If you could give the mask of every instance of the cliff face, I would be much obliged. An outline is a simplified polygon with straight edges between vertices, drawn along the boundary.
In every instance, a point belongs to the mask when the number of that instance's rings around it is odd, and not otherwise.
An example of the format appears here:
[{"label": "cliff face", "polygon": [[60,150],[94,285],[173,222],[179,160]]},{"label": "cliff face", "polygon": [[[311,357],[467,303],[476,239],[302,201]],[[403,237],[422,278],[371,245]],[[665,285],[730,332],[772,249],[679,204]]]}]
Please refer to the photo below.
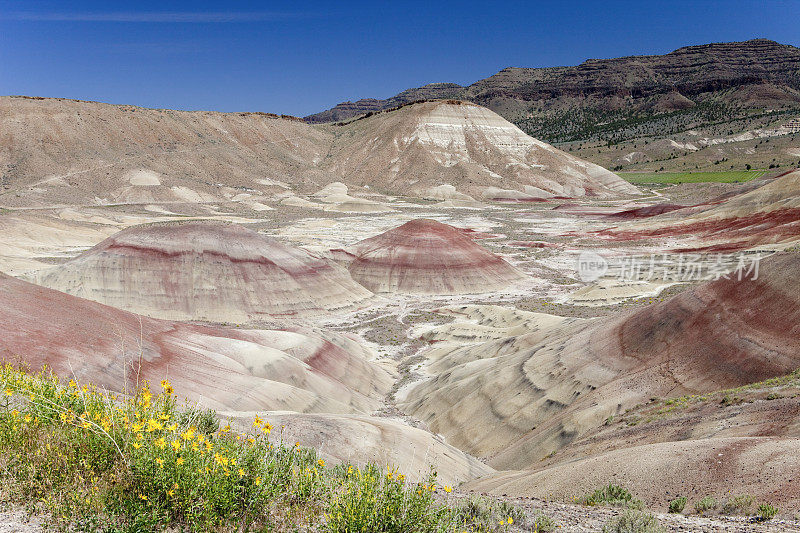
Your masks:
[{"label": "cliff face", "polygon": [[378,111],[398,106],[402,104],[419,100],[452,99],[462,99],[465,94],[465,87],[452,83],[432,83],[419,88],[408,89],[391,98],[383,100],[371,98],[361,99],[354,102],[343,102],[331,109],[306,117],[307,122],[320,123],[342,121],[365,113]]},{"label": "cliff face", "polygon": [[[550,141],[587,137],[593,126],[618,119],[608,113],[636,113],[648,116],[690,109],[700,104],[745,106],[749,108],[800,105],[800,49],[763,39],[742,42],[709,44],[685,47],[664,55],[634,56],[611,59],[590,59],[577,66],[548,68],[508,68],[464,88],[454,84],[434,84],[406,91],[386,100],[364,100],[343,103],[330,110],[306,117],[309,122],[339,121],[370,111],[389,108],[418,99],[458,98],[468,100],[490,108],[528,132]],[[581,114],[579,121],[572,117],[573,122],[584,122],[578,131],[563,131],[562,125],[540,126],[540,122],[567,120],[564,113]],[[740,97],[743,90],[749,98]]]},{"label": "cliff face", "polygon": [[769,82],[800,88],[800,49],[767,40],[753,40],[739,43],[721,43],[684,47],[665,55],[655,56],[635,56],[612,59],[590,59],[577,66],[545,69],[525,68],[507,68],[495,75],[475,83],[468,88],[468,96],[478,101],[496,95],[502,95],[525,100],[539,100],[565,96],[586,97],[591,95],[639,98],[676,91],[688,97],[745,85]]}]

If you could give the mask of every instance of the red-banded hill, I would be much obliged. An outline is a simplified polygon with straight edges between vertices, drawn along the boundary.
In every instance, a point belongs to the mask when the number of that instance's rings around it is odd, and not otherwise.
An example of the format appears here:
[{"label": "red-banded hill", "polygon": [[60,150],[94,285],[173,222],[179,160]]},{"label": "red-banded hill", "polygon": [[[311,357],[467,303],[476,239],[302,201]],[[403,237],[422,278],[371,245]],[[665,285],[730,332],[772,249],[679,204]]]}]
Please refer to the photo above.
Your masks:
[{"label": "red-banded hill", "polygon": [[351,279],[347,271],[333,262],[281,243],[277,240],[238,225],[203,222],[130,227],[109,238],[72,260],[44,274],[40,280],[43,285],[72,294],[145,315],[174,320],[203,320],[219,322],[242,322],[275,317],[304,316],[341,310],[348,311],[368,304],[371,293]]},{"label": "red-banded hill", "polygon": [[479,245],[463,231],[451,226],[430,219],[417,219],[358,243],[354,248],[354,257],[348,268],[354,279],[374,292],[383,293],[391,292],[429,294],[449,294],[480,293],[502,289],[516,281],[523,279],[524,275],[499,256],[490,252]]},{"label": "red-banded hill", "polygon": [[800,278],[800,255],[788,253],[762,260],[757,279],[733,277],[705,283],[667,300],[612,318],[573,320],[548,330],[546,335],[536,331],[481,344],[463,346],[438,354],[429,371],[435,376],[411,389],[404,405],[407,410],[427,422],[433,431],[446,435],[448,441],[473,454],[490,458],[491,466],[504,469],[528,467],[597,428],[607,419],[654,397],[668,397],[701,393],[739,386],[790,373],[800,366],[800,303],[798,285]]}]

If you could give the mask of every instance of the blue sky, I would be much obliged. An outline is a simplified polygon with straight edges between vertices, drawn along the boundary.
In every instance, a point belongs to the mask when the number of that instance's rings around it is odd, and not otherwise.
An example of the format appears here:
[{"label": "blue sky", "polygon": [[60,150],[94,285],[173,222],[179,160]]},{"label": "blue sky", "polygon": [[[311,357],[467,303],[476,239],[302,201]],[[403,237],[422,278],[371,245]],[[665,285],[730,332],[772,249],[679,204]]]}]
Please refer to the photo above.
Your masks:
[{"label": "blue sky", "polygon": [[763,37],[800,47],[800,0],[654,1],[446,2],[318,2],[284,3],[262,2],[132,2],[0,0],[0,93],[73,98],[165,108],[231,111],[249,110],[305,115],[333,106],[340,101],[365,97],[389,97],[404,89],[442,80],[467,84],[490,75],[507,66],[534,67],[577,64],[586,59],[664,53],[685,45]]}]

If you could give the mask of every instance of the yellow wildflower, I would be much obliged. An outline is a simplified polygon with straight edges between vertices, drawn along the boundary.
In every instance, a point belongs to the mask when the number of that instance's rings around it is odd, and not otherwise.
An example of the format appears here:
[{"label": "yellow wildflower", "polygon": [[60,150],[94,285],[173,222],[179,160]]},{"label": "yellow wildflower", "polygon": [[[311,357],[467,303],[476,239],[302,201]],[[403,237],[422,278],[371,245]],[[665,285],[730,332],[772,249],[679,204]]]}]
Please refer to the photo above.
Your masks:
[{"label": "yellow wildflower", "polygon": [[161,380],[161,385],[165,392],[169,395],[173,394],[174,390],[172,386],[168,380],[164,379],[165,380]]},{"label": "yellow wildflower", "polygon": [[177,440],[172,441],[171,445],[175,452],[180,451],[181,445],[180,441],[176,439]]}]

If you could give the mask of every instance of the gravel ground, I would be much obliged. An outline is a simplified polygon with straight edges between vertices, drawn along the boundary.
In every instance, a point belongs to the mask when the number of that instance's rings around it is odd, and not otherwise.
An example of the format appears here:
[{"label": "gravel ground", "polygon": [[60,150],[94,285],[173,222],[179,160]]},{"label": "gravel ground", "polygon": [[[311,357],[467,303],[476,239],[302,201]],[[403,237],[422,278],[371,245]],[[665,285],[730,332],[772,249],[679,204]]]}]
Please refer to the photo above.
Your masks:
[{"label": "gravel ground", "polygon": [[[721,532],[728,533],[757,533],[800,532],[800,521],[776,519],[766,523],[755,523],[745,517],[736,517],[718,516],[712,517],[690,516],[675,514],[654,514],[668,531],[680,532],[703,533]],[[530,514],[537,510],[543,512],[556,522],[556,531],[573,533],[584,532],[600,532],[607,521],[623,511],[616,509],[601,508],[542,501],[533,499],[506,499],[511,503],[526,510]]]},{"label": "gravel ground", "polygon": [[40,516],[28,517],[27,513],[20,507],[3,502],[0,505],[0,533],[37,533],[45,531],[43,525],[44,521]]}]

